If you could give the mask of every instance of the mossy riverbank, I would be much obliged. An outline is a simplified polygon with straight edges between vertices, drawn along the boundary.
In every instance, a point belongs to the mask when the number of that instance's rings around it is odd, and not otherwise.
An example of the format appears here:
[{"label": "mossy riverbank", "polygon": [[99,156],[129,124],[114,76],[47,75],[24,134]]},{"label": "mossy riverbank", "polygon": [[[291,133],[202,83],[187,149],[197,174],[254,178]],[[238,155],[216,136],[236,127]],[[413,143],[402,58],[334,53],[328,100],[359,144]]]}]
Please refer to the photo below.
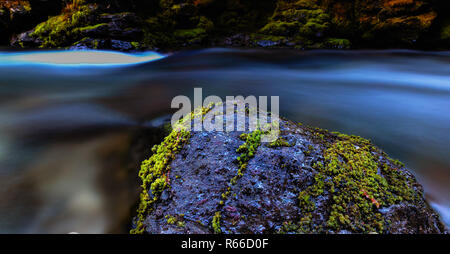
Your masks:
[{"label": "mossy riverbank", "polygon": [[[301,49],[395,48],[448,49],[449,42],[447,34],[448,21],[446,17],[446,7],[439,1],[432,2],[421,0],[386,0],[364,1],[324,0],[300,0],[294,1],[280,0],[260,1],[250,0],[204,1],[198,0],[102,1],[91,0],[57,1],[53,4],[46,2],[39,6],[48,5],[47,9],[60,9],[56,12],[43,12],[34,1],[7,1],[0,5],[0,28],[4,26],[3,41],[10,40],[11,45],[19,47],[113,49],[125,51],[150,49],[169,50],[217,46],[274,48],[285,47]],[[30,15],[37,18],[30,19],[27,26],[23,28],[17,25],[21,20],[11,18],[18,7],[23,7],[20,15]]]}]

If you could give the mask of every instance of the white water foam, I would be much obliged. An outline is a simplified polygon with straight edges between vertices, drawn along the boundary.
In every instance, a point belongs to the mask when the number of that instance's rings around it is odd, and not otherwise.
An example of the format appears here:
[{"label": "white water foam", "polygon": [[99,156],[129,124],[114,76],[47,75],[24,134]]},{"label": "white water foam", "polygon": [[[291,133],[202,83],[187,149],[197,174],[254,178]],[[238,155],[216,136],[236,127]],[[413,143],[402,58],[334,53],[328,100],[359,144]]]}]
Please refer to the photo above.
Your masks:
[{"label": "white water foam", "polygon": [[65,51],[54,51],[32,52],[22,52],[18,53],[6,52],[0,53],[0,66],[25,65],[46,65],[63,66],[80,67],[103,66],[105,67],[110,66],[116,66],[136,64],[154,61],[165,57],[166,56],[155,52],[145,52],[132,54],[109,51],[86,50],[80,51],[69,50]]}]

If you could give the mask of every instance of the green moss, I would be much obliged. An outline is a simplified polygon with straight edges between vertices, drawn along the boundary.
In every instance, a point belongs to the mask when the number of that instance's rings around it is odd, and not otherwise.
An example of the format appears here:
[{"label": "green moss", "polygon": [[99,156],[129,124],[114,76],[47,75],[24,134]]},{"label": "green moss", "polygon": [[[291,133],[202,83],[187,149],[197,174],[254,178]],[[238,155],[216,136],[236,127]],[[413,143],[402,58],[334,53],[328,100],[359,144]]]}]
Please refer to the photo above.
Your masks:
[{"label": "green moss", "polygon": [[279,234],[283,234],[295,232],[299,232],[299,228],[300,228],[298,224],[291,221],[287,222],[284,222],[280,229],[279,229],[277,233]]},{"label": "green moss", "polygon": [[329,23],[324,21],[321,19],[312,18],[300,27],[299,31],[300,35],[304,36],[305,37],[321,37],[328,30],[329,24]]},{"label": "green moss", "polygon": [[80,32],[83,32],[84,31],[96,29],[102,26],[106,26],[109,24],[105,23],[101,23],[99,24],[88,26],[77,28]]},{"label": "green moss", "polygon": [[[302,210],[304,221],[300,222],[305,230],[305,221],[311,221],[311,212],[315,210],[314,201],[321,196],[328,194],[331,199],[330,210],[326,225],[329,229],[338,231],[344,229],[354,232],[383,232],[386,223],[378,209],[398,203],[405,200],[414,201],[418,196],[409,185],[409,180],[395,167],[390,165],[402,165],[394,160],[386,159],[381,159],[376,155],[382,153],[368,141],[358,136],[350,136],[338,133],[336,140],[323,153],[324,162],[316,162],[313,166],[317,172],[314,178],[314,183],[299,194],[299,205]],[[309,229],[313,231],[318,230],[310,225]]]},{"label": "green moss", "polygon": [[175,48],[192,44],[197,44],[203,42],[206,37],[213,31],[215,27],[213,22],[208,18],[199,14],[196,6],[191,2],[183,4],[176,4],[172,1],[161,1],[160,4],[161,10],[154,16],[147,19],[145,23],[144,32],[144,38],[143,42],[146,46],[162,48]]},{"label": "green moss", "polygon": [[168,215],[165,216],[167,223],[172,225],[176,223],[177,221],[176,217]]},{"label": "green moss", "polygon": [[299,27],[299,23],[295,21],[293,22],[274,21],[267,24],[259,31],[263,34],[276,35],[281,36],[285,36],[294,34],[298,29]]},{"label": "green moss", "polygon": [[322,36],[329,28],[329,22],[330,18],[321,7],[317,5],[317,1],[312,0],[294,1],[293,2],[289,1],[279,0],[277,3],[277,8],[267,24],[259,32],[263,34],[289,36],[293,38],[295,37],[304,39],[305,38],[316,40],[317,38]]},{"label": "green moss", "polygon": [[329,48],[338,49],[349,49],[351,46],[351,44],[349,40],[345,39],[330,38],[328,39],[327,39],[325,43],[325,47]]},{"label": "green moss", "polygon": [[170,171],[170,163],[175,157],[175,156],[189,139],[190,133],[182,129],[178,129],[172,131],[164,140],[160,145],[157,145],[152,148],[153,155],[147,160],[143,161],[139,175],[142,181],[142,185],[141,186],[143,190],[140,196],[140,202],[137,213],[137,217],[136,228],[131,230],[130,233],[135,234],[143,233],[145,228],[143,224],[146,215],[151,208],[152,204],[157,201],[163,190],[169,185],[168,180],[168,174]]},{"label": "green moss", "polygon": [[[272,16],[268,21],[257,33],[260,34],[275,36],[283,36],[278,41],[282,40],[297,48],[303,49],[324,48],[328,48],[345,49],[351,46],[349,41],[345,39],[341,39],[329,38],[333,31],[331,31],[331,19],[329,15],[320,3],[320,1],[314,0],[306,0],[294,1],[278,0],[276,8]],[[276,42],[278,40],[268,39],[267,40]],[[259,38],[253,39],[256,42]]]},{"label": "green moss", "polygon": [[212,31],[214,28],[214,23],[209,19],[203,16],[201,16],[197,25],[198,28],[202,28],[203,29],[207,32]]},{"label": "green moss", "polygon": [[267,147],[271,148],[280,147],[291,147],[292,145],[287,142],[287,141],[280,137],[278,139],[268,144]]},{"label": "green moss", "polygon": [[87,17],[95,12],[95,7],[90,5],[76,5],[69,9],[65,9],[61,15],[49,18],[48,20],[38,25],[31,34],[31,36],[40,38],[42,41],[41,47],[49,48],[66,46],[71,44],[71,42],[79,40],[80,34],[80,27],[86,27],[88,23]]},{"label": "green moss", "polygon": [[[261,144],[261,140],[262,130],[258,129],[250,133],[243,133],[238,137],[242,140],[246,142],[240,146],[236,151],[236,152],[241,154],[237,158],[237,160],[239,167],[237,174],[230,180],[229,185],[226,191],[221,194],[221,199],[219,203],[220,206],[223,206],[225,202],[231,194],[231,186],[236,184],[237,180],[242,177],[250,159],[253,158],[258,148]],[[220,212],[216,212],[212,222],[214,231],[216,233],[220,233],[220,225]],[[234,198],[237,194],[233,194]]]},{"label": "green moss", "polygon": [[311,197],[307,192],[303,191],[299,194],[299,204],[303,209],[303,211],[312,212],[315,208],[315,204],[311,201]]},{"label": "green moss", "polygon": [[246,135],[246,139],[245,143],[240,146],[240,147],[235,151],[241,155],[237,157],[237,161],[239,166],[238,172],[236,176],[230,180],[230,185],[234,185],[239,178],[243,176],[243,173],[247,167],[249,160],[254,157],[255,154],[257,150],[261,143],[261,138],[262,132],[258,129]]},{"label": "green moss", "polygon": [[221,233],[221,229],[220,224],[221,214],[220,212],[216,212],[212,220],[212,225],[214,232],[214,233],[219,234]]},{"label": "green moss", "polygon": [[206,35],[206,30],[202,28],[196,28],[192,29],[182,29],[176,30],[174,31],[174,35],[177,39],[188,40],[199,38],[201,38]]},{"label": "green moss", "polygon": [[[153,147],[152,150],[153,155],[148,159],[142,162],[141,168],[139,172],[139,176],[142,181],[142,191],[140,195],[140,201],[137,214],[136,228],[130,230],[130,234],[142,234],[146,228],[143,223],[148,212],[151,211],[151,207],[159,198],[164,189],[170,186],[169,180],[170,166],[171,161],[175,158],[175,156],[190,139],[190,133],[187,129],[187,124],[191,124],[193,119],[203,116],[209,112],[215,105],[211,104],[207,107],[198,108],[182,119],[172,128],[170,134],[164,139],[162,143]],[[179,216],[184,217],[184,215]]]},{"label": "green moss", "polygon": [[181,214],[177,216],[167,215],[165,216],[166,222],[171,225],[176,225],[178,227],[185,227],[185,222],[183,220],[184,216],[185,215]]},{"label": "green moss", "polygon": [[446,24],[448,25],[444,26],[441,32],[441,39],[448,40],[446,39],[450,39],[450,24]]}]

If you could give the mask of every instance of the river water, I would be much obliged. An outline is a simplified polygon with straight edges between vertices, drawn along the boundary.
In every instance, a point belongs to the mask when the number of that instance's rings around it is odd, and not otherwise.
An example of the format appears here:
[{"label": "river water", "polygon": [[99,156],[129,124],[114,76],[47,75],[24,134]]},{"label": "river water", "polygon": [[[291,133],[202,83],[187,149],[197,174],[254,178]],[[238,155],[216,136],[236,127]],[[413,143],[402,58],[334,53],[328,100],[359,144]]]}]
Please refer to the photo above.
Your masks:
[{"label": "river water", "polygon": [[152,52],[130,55],[107,52],[0,52],[0,233],[122,233],[127,231],[128,223],[137,197],[139,181],[136,175],[138,162],[132,152],[137,133],[157,125],[158,120],[171,114],[170,103],[173,97],[179,95],[193,96],[194,87],[202,87],[203,95],[232,96],[264,95],[280,97],[280,114],[292,120],[335,131],[359,135],[370,139],[392,157],[402,160],[425,188],[426,197],[439,212],[448,226],[450,222],[450,52],[384,51],[317,51],[206,49],[161,55]]}]

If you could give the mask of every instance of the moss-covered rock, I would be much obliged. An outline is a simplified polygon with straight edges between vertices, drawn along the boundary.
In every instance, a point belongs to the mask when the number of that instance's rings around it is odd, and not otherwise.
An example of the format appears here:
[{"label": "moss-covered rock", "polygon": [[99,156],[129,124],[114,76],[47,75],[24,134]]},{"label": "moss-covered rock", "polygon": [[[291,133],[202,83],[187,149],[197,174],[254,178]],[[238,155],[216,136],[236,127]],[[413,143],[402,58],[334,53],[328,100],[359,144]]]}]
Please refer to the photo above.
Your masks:
[{"label": "moss-covered rock", "polygon": [[[443,233],[447,230],[437,215],[424,199],[422,187],[402,163],[392,159],[368,140],[355,136],[351,136],[296,124],[287,120],[280,120],[280,137],[272,143],[261,143],[261,136],[264,132],[258,130],[247,132],[185,132],[181,129],[175,130],[155,149],[151,158],[143,162],[140,175],[143,180],[143,191],[139,208],[132,233]],[[179,226],[173,218],[174,214],[183,214],[183,227]],[[214,110],[214,118],[221,115]],[[200,114],[209,112],[210,108]]]},{"label": "moss-covered rock", "polygon": [[316,3],[319,1],[311,0],[289,1],[281,1],[277,1],[277,6],[272,17],[271,17],[269,21],[259,32],[263,34],[279,36],[285,37],[288,41],[292,41],[297,45],[301,45],[302,48],[308,48],[318,42],[323,42],[329,30],[330,20],[329,15]]},{"label": "moss-covered rock", "polygon": [[333,29],[341,36],[349,38],[362,45],[374,47],[410,47],[419,46],[419,42],[427,35],[430,30],[437,17],[437,5],[433,5],[430,1],[422,0],[381,0],[359,1],[333,0],[324,0],[322,5],[330,15]]},{"label": "moss-covered rock", "polygon": [[446,22],[445,22],[442,28],[441,29],[440,34],[440,38],[443,43],[443,44],[447,44],[450,45],[450,20]]},{"label": "moss-covered rock", "polygon": [[81,0],[67,4],[60,15],[51,17],[46,21],[39,24],[32,30],[17,36],[13,41],[13,45],[21,47],[38,46],[44,48],[72,48],[83,49],[87,48],[98,49],[113,49],[125,51],[138,49],[136,42],[142,41],[143,36],[142,21],[136,14],[130,12],[112,13],[105,13],[105,7],[86,0]]},{"label": "moss-covered rock", "polygon": [[90,23],[90,19],[94,14],[96,7],[95,5],[75,5],[67,5],[62,14],[57,16],[52,17],[48,20],[38,25],[30,34],[31,37],[38,38],[42,41],[41,47],[48,48],[60,47],[70,45],[73,41],[77,41],[81,36],[81,33],[85,27],[89,28]]},{"label": "moss-covered rock", "polygon": [[165,49],[172,48],[188,47],[205,45],[207,44],[206,40],[214,28],[214,23],[207,17],[199,14],[199,9],[197,5],[194,1],[160,1],[160,12],[155,16],[151,17],[146,20],[144,43],[149,47],[153,47]]}]

